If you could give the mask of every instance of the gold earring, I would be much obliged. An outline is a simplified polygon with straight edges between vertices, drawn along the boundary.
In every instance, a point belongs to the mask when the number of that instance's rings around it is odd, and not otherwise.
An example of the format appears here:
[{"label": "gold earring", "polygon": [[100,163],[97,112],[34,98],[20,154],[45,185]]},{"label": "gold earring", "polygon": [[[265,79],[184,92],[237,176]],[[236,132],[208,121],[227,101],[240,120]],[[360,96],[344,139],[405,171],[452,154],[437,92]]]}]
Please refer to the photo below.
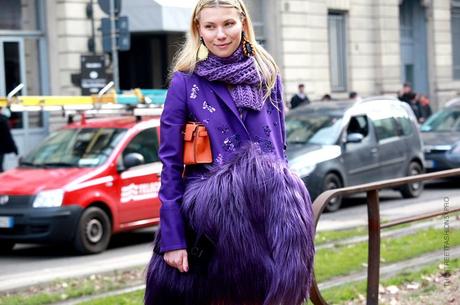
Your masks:
[{"label": "gold earring", "polygon": [[204,43],[203,38],[201,38],[201,43],[199,48],[197,52],[197,56],[196,57],[197,61],[202,61],[207,59],[209,54],[209,51],[207,47],[206,47]]},{"label": "gold earring", "polygon": [[242,42],[243,52],[246,57],[254,56],[255,55],[255,51],[253,46],[250,41],[246,39],[246,36],[244,30],[242,33]]}]

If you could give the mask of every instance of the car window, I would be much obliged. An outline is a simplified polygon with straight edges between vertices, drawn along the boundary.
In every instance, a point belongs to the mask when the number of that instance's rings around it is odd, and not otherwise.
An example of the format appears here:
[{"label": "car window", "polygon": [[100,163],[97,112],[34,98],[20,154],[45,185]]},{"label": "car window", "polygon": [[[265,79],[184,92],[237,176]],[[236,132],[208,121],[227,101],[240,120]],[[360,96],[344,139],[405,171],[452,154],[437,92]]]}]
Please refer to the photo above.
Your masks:
[{"label": "car window", "polygon": [[120,142],[127,129],[111,128],[69,128],[52,133],[45,141],[23,159],[20,165],[26,166],[45,167],[94,167],[100,165],[106,161],[115,147]]},{"label": "car window", "polygon": [[357,116],[352,116],[349,121],[348,125],[346,129],[346,135],[354,133],[358,133],[363,135],[363,140],[358,143],[354,143],[350,142],[346,144],[350,146],[351,147],[360,147],[364,145],[368,145],[371,140],[369,134],[369,124],[368,119],[366,115],[361,115]]},{"label": "car window", "polygon": [[460,109],[446,109],[440,111],[436,113],[427,120],[421,127],[421,131],[424,132],[432,131],[441,132],[460,131]]},{"label": "car window", "polygon": [[410,135],[411,135],[413,131],[412,126],[413,126],[409,118],[407,117],[398,117],[397,120],[400,131],[400,134],[405,136]]},{"label": "car window", "polygon": [[158,154],[158,140],[155,128],[150,128],[141,132],[133,138],[129,144],[127,145],[122,154],[123,158],[130,153],[137,153],[141,154],[144,158],[146,164],[155,162],[159,161]]},{"label": "car window", "polygon": [[369,127],[367,117],[364,115],[360,116],[357,116],[351,117],[347,128],[347,132],[348,134],[353,133],[358,133],[362,134],[365,138],[368,135],[369,131]]},{"label": "car window", "polygon": [[396,137],[398,136],[398,132],[396,122],[394,118],[390,117],[391,118],[384,118],[373,120],[374,125],[376,132],[377,137],[379,141],[382,140],[389,138]]},{"label": "car window", "polygon": [[300,116],[292,116],[286,118],[286,126],[287,144],[310,144],[331,145],[337,142],[341,129],[342,118],[340,117],[323,115],[304,115]]}]

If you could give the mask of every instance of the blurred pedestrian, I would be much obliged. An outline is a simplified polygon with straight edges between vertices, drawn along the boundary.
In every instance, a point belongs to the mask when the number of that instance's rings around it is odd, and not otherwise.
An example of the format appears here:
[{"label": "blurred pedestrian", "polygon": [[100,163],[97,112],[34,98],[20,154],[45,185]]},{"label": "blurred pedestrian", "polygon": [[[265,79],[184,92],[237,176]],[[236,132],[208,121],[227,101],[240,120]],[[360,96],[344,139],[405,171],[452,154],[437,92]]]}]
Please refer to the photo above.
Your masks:
[{"label": "blurred pedestrian", "polygon": [[310,103],[310,101],[306,94],[304,92],[305,87],[304,84],[299,84],[298,87],[298,91],[291,99],[290,103],[291,107],[289,108],[293,109],[299,106],[306,105]]},{"label": "blurred pedestrian", "polygon": [[358,94],[357,92],[353,91],[349,93],[349,99],[354,101],[357,102],[361,101],[362,99]]},{"label": "blurred pedestrian", "polygon": [[410,104],[415,94],[413,91],[411,84],[406,82],[398,93],[398,98],[399,100],[407,103]]},{"label": "blurred pedestrian", "polygon": [[332,101],[332,98],[330,94],[326,94],[322,96],[321,101]]},{"label": "blurred pedestrian", "polygon": [[0,172],[4,171],[3,167],[3,163],[5,154],[11,153],[18,154],[18,150],[11,133],[9,124],[8,120],[11,115],[10,110],[6,107],[0,107]]},{"label": "blurred pedestrian", "polygon": [[422,117],[421,110],[419,102],[418,104],[417,95],[413,92],[408,92],[404,98],[408,100],[408,105],[410,106],[416,117],[418,122],[420,122],[420,118]]},{"label": "blurred pedestrian", "polygon": [[432,110],[430,104],[430,100],[424,95],[419,95],[417,99],[417,100],[419,107],[420,115],[419,122],[422,123],[426,121],[432,114]]},{"label": "blurred pedestrian", "polygon": [[[272,57],[256,41],[251,19],[242,0],[199,0],[194,8],[187,39],[176,60],[161,119],[159,157],[163,164],[159,194],[161,202],[160,229],[154,244],[153,255],[148,267],[144,305],[234,305],[238,304],[253,305],[301,305],[306,301],[312,278],[314,248],[313,241],[312,204],[303,181],[288,168],[285,153],[286,143],[282,85],[278,67]],[[197,144],[199,134],[199,141],[211,143],[202,150],[208,158],[199,164],[190,160],[184,168],[184,149]],[[195,150],[188,150],[187,156],[196,157]],[[191,119],[198,125],[186,124]]]}]

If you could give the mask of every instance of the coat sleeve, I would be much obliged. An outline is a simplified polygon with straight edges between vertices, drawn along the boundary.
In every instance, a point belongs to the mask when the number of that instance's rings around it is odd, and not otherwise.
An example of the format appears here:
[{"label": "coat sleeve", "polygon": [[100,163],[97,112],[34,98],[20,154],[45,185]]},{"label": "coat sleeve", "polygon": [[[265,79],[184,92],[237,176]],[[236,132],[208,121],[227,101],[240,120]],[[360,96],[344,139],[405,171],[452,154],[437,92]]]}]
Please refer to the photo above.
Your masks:
[{"label": "coat sleeve", "polygon": [[183,158],[183,137],[182,132],[187,118],[186,91],[184,77],[182,73],[176,72],[171,81],[160,121],[160,141],[159,156],[163,166],[161,176],[161,185],[159,193],[159,197],[161,202],[160,215],[160,226],[161,230],[160,251],[164,252],[186,248],[184,224],[180,211],[184,192],[184,183],[182,175],[184,169]]}]

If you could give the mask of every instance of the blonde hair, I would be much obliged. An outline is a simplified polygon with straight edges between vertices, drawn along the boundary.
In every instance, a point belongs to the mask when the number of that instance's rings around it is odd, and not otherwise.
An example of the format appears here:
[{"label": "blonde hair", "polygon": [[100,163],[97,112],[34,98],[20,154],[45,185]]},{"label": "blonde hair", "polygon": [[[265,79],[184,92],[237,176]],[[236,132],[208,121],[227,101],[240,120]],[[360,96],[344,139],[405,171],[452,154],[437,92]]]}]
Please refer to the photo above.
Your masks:
[{"label": "blonde hair", "polygon": [[279,69],[273,58],[256,40],[252,22],[247,9],[242,0],[199,0],[195,7],[192,17],[190,28],[186,41],[180,51],[175,58],[172,72],[179,71],[189,73],[193,72],[197,63],[197,53],[201,43],[201,38],[198,30],[199,22],[199,15],[204,8],[223,7],[233,8],[237,9],[246,25],[246,38],[253,46],[255,50],[255,57],[256,68],[262,79],[260,86],[261,88],[265,83],[264,94],[264,100],[269,97],[276,84],[276,79]]}]

